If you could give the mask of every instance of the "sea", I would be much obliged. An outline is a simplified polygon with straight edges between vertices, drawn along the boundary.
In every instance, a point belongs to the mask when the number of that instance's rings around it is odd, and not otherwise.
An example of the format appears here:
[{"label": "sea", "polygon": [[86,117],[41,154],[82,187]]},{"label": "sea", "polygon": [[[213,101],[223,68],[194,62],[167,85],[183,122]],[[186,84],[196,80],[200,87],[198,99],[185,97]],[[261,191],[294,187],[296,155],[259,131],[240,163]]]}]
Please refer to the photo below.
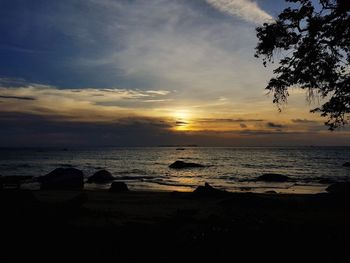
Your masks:
[{"label": "sea", "polygon": [[[7,176],[17,176],[22,175],[38,177],[46,174],[58,167],[68,168],[73,167],[83,171],[86,179],[97,171],[103,169],[110,171],[116,179],[115,181],[124,181],[131,190],[144,191],[193,191],[197,186],[202,185],[206,182],[214,187],[228,191],[237,192],[315,193],[324,192],[330,183],[342,181],[350,181],[350,168],[342,165],[350,160],[350,147],[222,147],[218,148],[208,147],[185,147],[179,148],[171,147],[127,148],[107,147],[105,148],[84,149],[42,148],[0,148],[0,175]],[[273,173],[286,175],[291,179],[287,182],[275,183],[257,181],[257,178],[266,173]],[[168,167],[177,160],[201,164],[206,167],[175,170]],[[85,183],[85,188],[91,190],[108,189],[111,184],[91,184]],[[35,182],[29,182],[21,187],[34,189],[41,187]]]}]

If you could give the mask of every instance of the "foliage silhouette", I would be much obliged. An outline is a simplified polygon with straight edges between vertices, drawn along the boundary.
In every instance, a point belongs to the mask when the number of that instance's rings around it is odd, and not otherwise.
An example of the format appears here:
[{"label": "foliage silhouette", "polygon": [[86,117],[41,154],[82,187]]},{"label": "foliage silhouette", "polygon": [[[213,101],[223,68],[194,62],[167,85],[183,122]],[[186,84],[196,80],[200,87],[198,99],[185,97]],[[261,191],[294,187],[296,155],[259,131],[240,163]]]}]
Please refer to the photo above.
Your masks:
[{"label": "foliage silhouette", "polygon": [[332,130],[345,125],[349,117],[350,109],[350,0],[318,0],[317,5],[310,0],[285,0],[293,6],[283,10],[275,21],[266,23],[256,29],[258,40],[255,56],[262,57],[264,66],[269,62],[273,64],[277,51],[280,57],[278,66],[274,71],[274,77],[270,79],[266,89],[273,93],[274,97],[273,102],[277,104],[280,111],[282,105],[286,103],[289,95],[288,89],[295,86],[306,90],[309,99],[318,96],[325,100],[324,104],[317,108],[311,110],[311,112],[320,112],[321,116],[327,117],[326,125]]}]

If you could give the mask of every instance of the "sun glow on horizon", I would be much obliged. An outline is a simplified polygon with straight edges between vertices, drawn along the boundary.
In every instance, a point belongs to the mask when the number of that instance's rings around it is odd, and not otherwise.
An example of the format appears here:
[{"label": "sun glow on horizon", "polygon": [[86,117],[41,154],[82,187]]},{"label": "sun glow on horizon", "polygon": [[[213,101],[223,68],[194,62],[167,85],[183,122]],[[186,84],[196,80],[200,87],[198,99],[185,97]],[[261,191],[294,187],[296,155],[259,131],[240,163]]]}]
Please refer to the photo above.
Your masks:
[{"label": "sun glow on horizon", "polygon": [[192,115],[188,110],[184,110],[182,109],[180,110],[175,110],[172,115],[175,119],[176,125],[174,129],[177,131],[189,131],[190,129],[190,123]]}]

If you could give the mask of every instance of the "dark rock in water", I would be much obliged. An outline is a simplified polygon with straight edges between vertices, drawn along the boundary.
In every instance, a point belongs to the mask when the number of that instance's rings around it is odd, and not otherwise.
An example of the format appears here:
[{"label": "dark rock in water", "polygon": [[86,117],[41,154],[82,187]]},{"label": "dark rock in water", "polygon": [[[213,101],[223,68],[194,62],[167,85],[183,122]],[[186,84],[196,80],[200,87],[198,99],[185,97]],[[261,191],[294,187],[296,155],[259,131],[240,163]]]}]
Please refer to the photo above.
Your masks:
[{"label": "dark rock in water", "polygon": [[342,165],[345,167],[350,167],[350,162],[346,162]]},{"label": "dark rock in water", "polygon": [[117,193],[125,192],[129,191],[129,190],[127,186],[124,182],[113,182],[111,185],[110,189],[109,190],[110,192]]},{"label": "dark rock in water", "polygon": [[193,191],[192,195],[202,197],[208,197],[215,196],[226,195],[227,193],[226,191],[220,190],[213,187],[209,184],[207,183],[206,182],[204,186],[199,186]]},{"label": "dark rock in water", "polygon": [[185,148],[176,148],[177,151],[181,151],[185,150]]},{"label": "dark rock in water", "polygon": [[115,179],[109,171],[105,170],[99,170],[90,177],[88,179],[88,183],[104,183],[112,181]]},{"label": "dark rock in water", "polygon": [[350,182],[339,182],[337,183],[332,184],[328,187],[327,187],[326,191],[331,194],[348,195],[350,195]]},{"label": "dark rock in water", "polygon": [[285,182],[289,180],[289,177],[281,174],[267,173],[262,175],[257,178],[257,181],[274,182]]},{"label": "dark rock in water", "polygon": [[205,166],[200,164],[194,163],[189,163],[177,160],[173,164],[169,165],[169,168],[177,169],[192,168],[198,168],[205,167]]},{"label": "dark rock in water", "polygon": [[74,168],[57,168],[46,175],[41,177],[38,179],[41,184],[41,189],[82,189],[84,185],[84,175],[82,171]]}]

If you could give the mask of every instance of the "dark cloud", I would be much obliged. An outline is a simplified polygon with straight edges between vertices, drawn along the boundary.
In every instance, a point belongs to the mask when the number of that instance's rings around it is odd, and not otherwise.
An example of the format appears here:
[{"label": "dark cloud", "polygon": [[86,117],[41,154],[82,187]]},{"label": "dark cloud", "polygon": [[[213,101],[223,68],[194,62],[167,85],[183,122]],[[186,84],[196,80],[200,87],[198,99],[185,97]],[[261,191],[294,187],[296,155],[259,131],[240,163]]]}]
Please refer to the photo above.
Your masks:
[{"label": "dark cloud", "polygon": [[3,128],[0,131],[0,146],[35,146],[42,145],[53,146],[57,145],[90,146],[149,146],[161,144],[167,142],[172,133],[170,129],[171,125],[162,120],[147,118],[123,118],[110,123],[96,123],[67,121],[60,119],[53,120],[47,117],[28,114],[10,113],[1,112],[0,115],[0,122]]},{"label": "dark cloud", "polygon": [[171,129],[175,124],[165,120],[154,118],[133,117],[117,119],[113,122],[105,123],[79,122],[28,114],[12,113],[0,112],[0,121],[2,129],[0,129],[0,147],[29,147],[46,146],[75,147],[138,146],[184,145],[215,146],[264,146],[297,145],[325,145],[329,144],[338,145],[349,145],[349,134],[340,134],[334,137],[334,133],[304,132],[287,132],[275,130],[269,131],[259,130],[229,131],[225,132],[213,131],[189,132],[177,132]]},{"label": "dark cloud", "polygon": [[272,122],[267,122],[266,126],[269,128],[276,128],[281,129],[285,127],[285,126],[281,124],[277,124]]},{"label": "dark cloud", "polygon": [[25,100],[36,100],[36,98],[23,96],[10,96],[0,95],[0,98],[6,99],[10,99]]},{"label": "dark cloud", "polygon": [[188,124],[188,122],[182,121],[176,121],[176,126],[183,126]]},{"label": "dark cloud", "polygon": [[272,131],[266,130],[248,130],[238,131],[239,134],[246,135],[252,135],[256,136],[265,135],[271,135],[282,134],[287,135],[294,134],[293,132],[289,132],[283,131],[281,129],[277,129]]},{"label": "dark cloud", "polygon": [[312,123],[316,123],[314,124],[318,123],[318,121],[303,119],[292,119],[291,121],[294,123],[301,123],[305,124]]},{"label": "dark cloud", "polygon": [[218,122],[229,122],[233,123],[248,122],[262,122],[265,120],[261,119],[240,119],[242,118],[234,119],[229,119],[211,118],[202,118],[197,120],[199,122],[207,123]]}]

